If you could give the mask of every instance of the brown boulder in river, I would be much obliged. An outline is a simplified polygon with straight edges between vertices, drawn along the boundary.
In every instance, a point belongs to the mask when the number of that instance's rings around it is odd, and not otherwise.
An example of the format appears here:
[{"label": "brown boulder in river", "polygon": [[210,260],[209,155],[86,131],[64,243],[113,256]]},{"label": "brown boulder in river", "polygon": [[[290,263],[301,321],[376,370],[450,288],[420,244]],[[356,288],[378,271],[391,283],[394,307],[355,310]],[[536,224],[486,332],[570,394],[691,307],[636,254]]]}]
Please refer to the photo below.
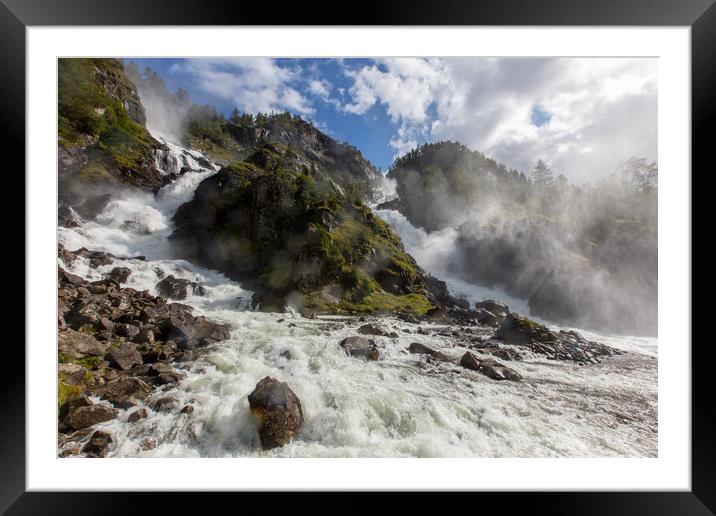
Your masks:
[{"label": "brown boulder in river", "polygon": [[259,434],[263,449],[270,449],[286,445],[300,428],[303,422],[303,414],[300,401],[296,395],[285,382],[280,382],[272,377],[266,377],[258,382],[253,392],[249,394],[248,399],[252,415],[256,418],[259,424]]}]

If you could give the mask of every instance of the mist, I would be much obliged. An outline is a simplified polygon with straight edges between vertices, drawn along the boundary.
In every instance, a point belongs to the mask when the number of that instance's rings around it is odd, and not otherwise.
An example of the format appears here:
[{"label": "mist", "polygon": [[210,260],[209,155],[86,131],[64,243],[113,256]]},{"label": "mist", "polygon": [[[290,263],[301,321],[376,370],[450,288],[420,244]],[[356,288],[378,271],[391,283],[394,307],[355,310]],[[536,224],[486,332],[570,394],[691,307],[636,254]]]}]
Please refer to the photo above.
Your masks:
[{"label": "mist", "polygon": [[192,103],[188,93],[181,88],[174,93],[169,91],[164,82],[155,71],[147,66],[142,73],[134,62],[128,62],[125,66],[125,72],[128,78],[136,85],[138,93],[146,113],[146,127],[153,135],[167,139],[177,143],[181,143],[187,129],[192,108]]},{"label": "mist", "polygon": [[[416,151],[394,164],[387,178],[396,181],[397,196],[379,207],[398,210],[423,232],[419,242],[411,242],[410,231],[399,231],[421,264],[444,275],[486,287],[503,289],[509,295],[526,301],[531,315],[559,324],[623,334],[656,335],[658,261],[656,164],[635,158],[624,160],[606,179],[591,185],[572,185],[563,177],[540,180],[503,166],[458,144],[432,144]],[[390,218],[389,212],[381,212],[384,217]],[[389,220],[394,226],[401,221]]]}]

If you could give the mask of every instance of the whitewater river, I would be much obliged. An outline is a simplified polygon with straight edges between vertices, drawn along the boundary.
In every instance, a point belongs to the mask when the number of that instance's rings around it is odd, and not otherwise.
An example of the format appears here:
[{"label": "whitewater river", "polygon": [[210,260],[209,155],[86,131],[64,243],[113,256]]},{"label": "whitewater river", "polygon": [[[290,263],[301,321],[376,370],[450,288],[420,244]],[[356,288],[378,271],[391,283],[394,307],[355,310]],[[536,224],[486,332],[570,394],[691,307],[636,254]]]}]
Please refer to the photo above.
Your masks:
[{"label": "whitewater river", "polygon": [[[157,295],[155,284],[166,274],[201,282],[207,295],[190,297],[183,302],[194,307],[195,313],[231,325],[232,339],[211,347],[194,363],[179,365],[187,375],[180,383],[155,392],[148,401],[169,394],[195,407],[192,414],[149,412],[149,418],[128,424],[126,410],[115,420],[101,425],[115,436],[109,456],[204,457],[275,456],[292,457],[466,457],[657,456],[657,339],[606,336],[582,331],[586,337],[631,352],[596,365],[579,366],[572,362],[550,361],[539,355],[528,355],[523,362],[506,362],[524,377],[523,382],[499,382],[453,365],[428,365],[405,350],[411,342],[422,342],[458,359],[466,349],[452,338],[415,333],[419,326],[440,330],[435,324],[414,325],[384,317],[381,323],[401,333],[399,339],[377,338],[384,359],[373,363],[348,357],[337,343],[364,323],[351,318],[306,319],[297,314],[266,314],[249,311],[250,292],[220,274],[171,257],[167,237],[172,231],[170,218],[178,207],[191,198],[198,184],[218,170],[217,166],[201,168],[200,154],[171,144],[169,152],[156,157],[169,174],[185,165],[202,172],[185,174],[156,195],[133,194],[113,200],[95,221],[83,221],[79,228],[59,228],[59,240],[69,251],[84,247],[123,256],[145,255],[146,260],[117,260],[114,264],[92,269],[84,258],[78,258],[69,271],[94,281],[116,266],[128,266],[133,272],[125,285]],[[246,398],[261,378],[268,375],[287,382],[300,398],[306,423],[290,444],[268,452],[262,450]],[[447,281],[453,294],[474,301],[490,297],[504,300],[515,311],[527,312],[525,304],[496,291],[458,281],[441,268],[441,253],[450,251],[451,231],[429,234],[412,226],[400,213],[383,209],[377,213],[390,223],[422,266]],[[143,450],[142,444],[147,437],[157,441],[155,449]]]}]

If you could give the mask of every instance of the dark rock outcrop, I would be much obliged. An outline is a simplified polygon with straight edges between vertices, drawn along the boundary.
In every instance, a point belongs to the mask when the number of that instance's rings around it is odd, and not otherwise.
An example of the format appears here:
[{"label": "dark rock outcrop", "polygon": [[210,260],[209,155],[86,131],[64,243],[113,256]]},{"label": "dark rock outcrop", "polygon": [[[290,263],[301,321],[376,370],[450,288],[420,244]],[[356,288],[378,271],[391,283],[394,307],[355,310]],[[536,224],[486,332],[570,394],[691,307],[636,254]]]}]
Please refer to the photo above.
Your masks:
[{"label": "dark rock outcrop", "polygon": [[589,341],[575,331],[551,331],[546,327],[514,312],[507,316],[496,333],[495,338],[506,343],[525,347],[536,353],[546,355],[549,359],[571,360],[581,363],[598,363],[603,358],[621,354],[620,351],[600,343]]},{"label": "dark rock outcrop", "polygon": [[288,443],[299,430],[304,420],[303,412],[300,401],[296,395],[285,382],[280,382],[272,377],[266,377],[258,382],[253,392],[249,394],[248,399],[251,412],[258,422],[259,426],[259,435],[263,449],[270,449],[282,446]]}]

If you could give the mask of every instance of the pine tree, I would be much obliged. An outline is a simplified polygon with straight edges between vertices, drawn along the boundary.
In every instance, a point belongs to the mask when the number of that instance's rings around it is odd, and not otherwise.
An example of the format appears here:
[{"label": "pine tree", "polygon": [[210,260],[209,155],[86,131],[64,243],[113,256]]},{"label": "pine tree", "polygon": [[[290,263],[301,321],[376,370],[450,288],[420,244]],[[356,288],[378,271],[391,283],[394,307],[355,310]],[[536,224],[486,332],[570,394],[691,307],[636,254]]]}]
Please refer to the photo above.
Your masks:
[{"label": "pine tree", "polygon": [[537,163],[531,175],[532,175],[533,182],[537,185],[548,186],[552,184],[554,180],[552,170],[544,161],[540,159]]}]

